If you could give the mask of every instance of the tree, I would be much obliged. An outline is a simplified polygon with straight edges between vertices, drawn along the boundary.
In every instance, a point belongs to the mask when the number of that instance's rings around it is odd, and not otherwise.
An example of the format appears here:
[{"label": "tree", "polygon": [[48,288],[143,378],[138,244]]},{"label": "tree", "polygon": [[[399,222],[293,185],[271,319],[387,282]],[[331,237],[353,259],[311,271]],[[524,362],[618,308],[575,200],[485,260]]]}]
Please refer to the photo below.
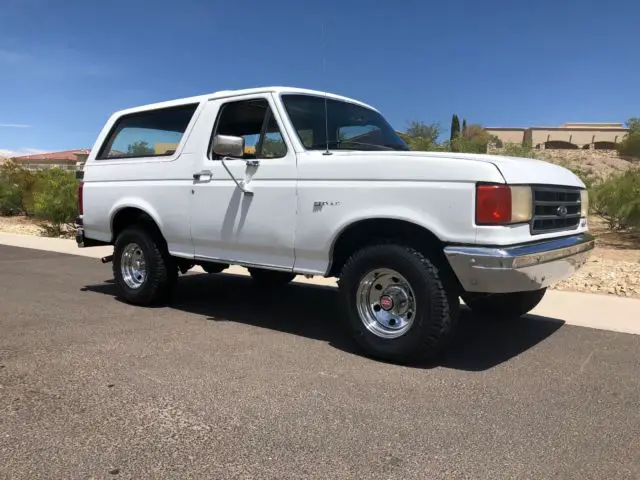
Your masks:
[{"label": "tree", "polygon": [[451,127],[450,140],[451,142],[460,135],[460,122],[458,117],[455,113],[452,117]]},{"label": "tree", "polygon": [[138,156],[152,155],[155,153],[153,148],[149,144],[148,142],[144,141],[138,141],[128,145],[127,150],[127,155]]},{"label": "tree", "polygon": [[632,134],[640,134],[640,117],[631,117],[631,118],[627,120],[626,124],[630,131],[629,133]]},{"label": "tree", "polygon": [[407,129],[406,134],[411,138],[421,138],[428,139],[432,143],[436,143],[441,131],[440,125],[436,123],[427,124],[421,121],[411,121]]},{"label": "tree", "polygon": [[467,123],[466,119],[463,119],[462,128],[462,134],[464,135],[466,133],[467,127]]},{"label": "tree", "polygon": [[436,123],[427,124],[421,121],[411,121],[403,137],[412,150],[424,151],[431,150],[437,145],[437,141],[441,131],[440,125]]},{"label": "tree", "polygon": [[483,128],[480,124],[471,124],[466,126],[464,133],[455,137],[451,142],[451,149],[456,152],[473,153],[487,153],[487,150],[491,137]]}]

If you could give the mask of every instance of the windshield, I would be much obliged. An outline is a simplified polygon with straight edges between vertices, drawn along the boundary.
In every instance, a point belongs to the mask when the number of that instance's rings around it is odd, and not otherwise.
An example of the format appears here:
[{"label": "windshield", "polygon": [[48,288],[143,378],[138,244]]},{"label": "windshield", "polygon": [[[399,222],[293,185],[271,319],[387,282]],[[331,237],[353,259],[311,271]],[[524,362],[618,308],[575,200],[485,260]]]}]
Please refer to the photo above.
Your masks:
[{"label": "windshield", "polygon": [[310,95],[288,94],[282,96],[282,101],[300,140],[307,150],[323,150],[327,148],[327,142],[330,149],[355,150],[408,150],[410,149],[388,123],[383,116],[371,109],[355,104],[330,98],[326,99],[326,111],[324,97]]}]

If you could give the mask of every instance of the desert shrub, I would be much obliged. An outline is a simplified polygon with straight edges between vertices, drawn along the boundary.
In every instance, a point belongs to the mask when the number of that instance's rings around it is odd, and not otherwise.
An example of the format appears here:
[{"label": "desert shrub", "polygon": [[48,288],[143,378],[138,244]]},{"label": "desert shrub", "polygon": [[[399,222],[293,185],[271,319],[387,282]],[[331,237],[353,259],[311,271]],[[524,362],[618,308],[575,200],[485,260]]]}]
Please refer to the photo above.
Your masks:
[{"label": "desert shrub", "polygon": [[20,192],[18,186],[6,180],[0,179],[0,215],[5,216],[19,215],[22,211]]},{"label": "desert shrub", "polygon": [[[451,141],[451,150],[455,152],[467,153],[486,154],[488,149],[488,143],[485,139],[477,138],[468,138],[464,136],[458,136]],[[470,128],[471,126],[467,127]]]},{"label": "desert shrub", "polygon": [[514,157],[535,158],[535,152],[530,145],[526,144],[508,143],[504,144],[500,153],[502,155]]},{"label": "desert shrub", "polygon": [[603,182],[594,186],[591,191],[591,205],[593,210],[607,221],[609,228],[616,230],[631,228],[640,228],[640,169],[634,169],[626,172],[613,175]]},{"label": "desert shrub", "polygon": [[0,166],[0,180],[12,186],[17,190],[19,198],[19,211],[14,214],[34,215],[34,200],[33,196],[35,187],[37,182],[37,175],[23,168],[13,161],[7,161]]},{"label": "desert shrub", "polygon": [[60,236],[65,229],[72,228],[77,214],[77,183],[74,173],[60,169],[52,169],[40,172],[39,171],[37,185],[34,192],[34,208],[35,214],[39,219],[49,222],[45,229],[43,225],[43,234],[51,236]]},{"label": "desert shrub", "polygon": [[640,133],[633,132],[628,135],[617,147],[620,155],[633,158],[633,159],[640,160]]}]

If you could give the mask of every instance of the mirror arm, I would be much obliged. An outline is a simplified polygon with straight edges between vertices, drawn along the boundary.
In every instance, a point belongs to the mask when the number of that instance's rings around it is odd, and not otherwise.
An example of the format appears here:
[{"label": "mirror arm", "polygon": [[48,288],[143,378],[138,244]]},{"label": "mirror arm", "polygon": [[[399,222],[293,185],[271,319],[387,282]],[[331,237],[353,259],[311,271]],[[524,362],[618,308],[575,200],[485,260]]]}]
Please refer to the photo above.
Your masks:
[{"label": "mirror arm", "polygon": [[239,189],[245,194],[254,194],[250,187],[246,185],[244,181],[239,182],[231,172],[227,166],[225,160],[237,160],[236,158],[223,156],[221,159],[221,162],[226,171],[231,178]]}]

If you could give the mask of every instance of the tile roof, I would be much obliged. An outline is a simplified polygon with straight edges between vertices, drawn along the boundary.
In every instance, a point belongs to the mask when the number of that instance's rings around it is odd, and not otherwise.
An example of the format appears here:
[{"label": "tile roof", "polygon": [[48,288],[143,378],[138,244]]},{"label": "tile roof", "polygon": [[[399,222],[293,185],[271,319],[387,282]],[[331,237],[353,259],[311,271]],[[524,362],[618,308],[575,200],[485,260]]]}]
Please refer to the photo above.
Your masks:
[{"label": "tile roof", "polygon": [[23,156],[15,157],[14,158],[21,161],[49,161],[70,160],[74,161],[77,160],[77,154],[89,154],[91,149],[77,149],[75,150],[71,150],[38,154],[27,155]]}]

